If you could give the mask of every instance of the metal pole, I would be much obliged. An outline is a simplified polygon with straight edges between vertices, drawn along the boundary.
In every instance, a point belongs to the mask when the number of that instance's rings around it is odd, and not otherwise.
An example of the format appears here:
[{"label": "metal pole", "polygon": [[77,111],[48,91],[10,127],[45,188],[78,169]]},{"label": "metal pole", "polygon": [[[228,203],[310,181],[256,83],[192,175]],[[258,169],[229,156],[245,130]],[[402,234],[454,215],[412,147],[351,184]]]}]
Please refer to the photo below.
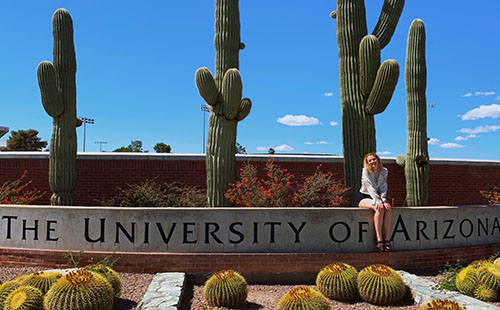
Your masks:
[{"label": "metal pole", "polygon": [[83,152],[85,152],[85,148],[86,134],[86,123],[84,120],[83,124],[84,126],[84,130],[83,145]]},{"label": "metal pole", "polygon": [[206,152],[205,143],[205,133],[206,129],[205,124],[206,116],[206,112],[208,112],[210,111],[207,105],[201,105],[201,111],[203,111],[203,149],[202,153],[204,154]]}]

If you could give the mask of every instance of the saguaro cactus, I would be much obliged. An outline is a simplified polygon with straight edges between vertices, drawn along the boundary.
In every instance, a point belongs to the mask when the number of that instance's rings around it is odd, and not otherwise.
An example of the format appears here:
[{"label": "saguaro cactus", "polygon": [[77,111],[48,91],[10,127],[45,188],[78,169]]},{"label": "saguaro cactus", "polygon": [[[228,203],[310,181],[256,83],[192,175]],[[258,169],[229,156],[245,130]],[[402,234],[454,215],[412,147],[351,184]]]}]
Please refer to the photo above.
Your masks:
[{"label": "saguaro cactus", "polygon": [[53,119],[53,128],[50,147],[49,182],[53,193],[51,200],[51,205],[73,205],[74,201],[73,191],[76,181],[76,160],[77,146],[76,127],[82,124],[76,115],[76,85],[75,81],[76,67],[76,61],[73,38],[73,28],[71,16],[66,9],[58,9],[53,16],[53,63],[45,61],[40,63],[37,70],[37,74],[41,95],[42,103],[45,110]]},{"label": "saguaro cactus", "polygon": [[238,0],[215,0],[215,37],[214,42],[216,50],[215,79],[207,68],[199,68],[196,73],[196,82],[200,95],[204,98],[210,109],[208,141],[206,150],[207,190],[208,203],[209,207],[222,206],[229,206],[229,202],[224,196],[230,182],[234,180],[235,172],[235,151],[237,123],[242,120],[249,114],[251,107],[251,101],[247,98],[242,99],[242,84],[239,70],[239,50],[245,47],[240,41],[240,28]]},{"label": "saguaro cactus", "polygon": [[407,156],[401,155],[397,157],[397,163],[405,167],[405,171],[407,198],[407,204],[410,206],[419,206],[428,204],[429,189],[428,177],[429,179],[429,161],[427,135],[426,100],[425,89],[426,91],[426,70],[425,47],[425,28],[422,20],[417,19],[412,22],[409,30],[407,48],[405,70],[405,82],[407,94]]},{"label": "saguaro cactus", "polygon": [[359,190],[363,163],[363,158],[365,154],[376,151],[376,145],[374,115],[383,112],[389,103],[399,76],[399,64],[394,60],[387,60],[380,64],[380,52],[389,42],[394,32],[404,5],[404,0],[385,0],[378,22],[373,31],[372,35],[367,35],[367,30],[364,0],[337,0],[337,12],[332,12],[331,17],[337,19],[337,37],[339,53],[340,96],[342,120],[342,127],[345,179],[347,187],[351,188],[351,198]]}]

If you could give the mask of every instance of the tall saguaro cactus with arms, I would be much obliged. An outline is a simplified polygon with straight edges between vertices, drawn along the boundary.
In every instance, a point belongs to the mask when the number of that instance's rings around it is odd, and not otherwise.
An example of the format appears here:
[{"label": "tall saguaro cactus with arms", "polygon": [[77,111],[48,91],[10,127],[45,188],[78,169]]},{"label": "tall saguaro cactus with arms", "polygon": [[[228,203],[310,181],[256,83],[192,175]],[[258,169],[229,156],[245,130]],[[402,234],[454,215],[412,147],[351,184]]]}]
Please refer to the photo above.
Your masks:
[{"label": "tall saguaro cactus with arms", "polygon": [[39,64],[37,74],[43,107],[53,119],[53,127],[50,148],[49,182],[53,193],[51,200],[51,205],[74,205],[73,191],[76,183],[76,160],[77,146],[76,127],[82,124],[77,117],[76,110],[76,84],[75,80],[76,68],[76,61],[73,38],[73,25],[71,17],[68,11],[64,9],[58,9],[53,16],[53,63],[45,61]]},{"label": "tall saguaro cactus with arms", "polygon": [[351,198],[359,190],[363,163],[363,158],[365,154],[376,151],[376,144],[374,115],[383,112],[387,106],[391,98],[399,76],[399,64],[394,60],[387,60],[380,65],[380,52],[389,42],[394,32],[404,5],[404,0],[385,0],[379,19],[371,35],[367,35],[366,14],[364,0],[337,0],[337,12],[332,12],[331,17],[337,19],[337,36],[339,55],[340,94],[344,163],[344,169],[346,184],[351,190]]},{"label": "tall saguaro cactus with arms", "polygon": [[206,151],[207,187],[208,207],[225,206],[231,205],[224,196],[230,182],[234,181],[235,173],[235,151],[237,127],[237,123],[242,120],[249,114],[251,107],[251,101],[247,98],[242,99],[242,84],[239,70],[239,50],[245,46],[240,41],[240,28],[238,0],[215,0],[215,35],[214,42],[216,50],[215,78],[207,68],[199,68],[196,73],[196,84],[200,93],[210,108],[208,141]]},{"label": "tall saguaro cactus with arms", "polygon": [[401,155],[397,157],[397,163],[405,167],[407,202],[408,206],[420,206],[428,204],[429,190],[429,162],[427,134],[426,97],[425,93],[426,89],[426,78],[427,74],[426,70],[425,47],[425,28],[422,20],[417,19],[412,22],[409,30],[407,48],[405,70],[405,82],[407,94],[407,156]]}]

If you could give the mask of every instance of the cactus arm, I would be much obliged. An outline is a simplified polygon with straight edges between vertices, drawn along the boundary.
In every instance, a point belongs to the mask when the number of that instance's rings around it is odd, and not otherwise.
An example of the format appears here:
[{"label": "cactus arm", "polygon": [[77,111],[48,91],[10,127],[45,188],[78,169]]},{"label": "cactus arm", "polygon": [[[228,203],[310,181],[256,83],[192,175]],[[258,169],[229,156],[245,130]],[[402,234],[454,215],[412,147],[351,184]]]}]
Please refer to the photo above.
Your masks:
[{"label": "cactus arm", "polygon": [[54,39],[53,44],[53,62],[57,73],[57,71],[68,74],[76,74],[76,58],[73,37],[73,25],[71,17],[68,11],[64,9],[58,9],[53,17],[53,35]]},{"label": "cactus arm", "polygon": [[399,77],[399,67],[398,63],[394,60],[387,60],[382,63],[378,71],[376,79],[372,90],[369,95],[366,108],[368,113],[373,114],[378,114],[384,111],[391,99],[396,85]]},{"label": "cactus arm", "polygon": [[211,73],[207,68],[203,67],[204,68],[199,68],[196,72],[195,78],[197,87],[199,91],[201,97],[205,100],[208,105],[212,106],[216,105],[218,101],[219,95],[214,79]]},{"label": "cactus arm", "polygon": [[396,158],[396,164],[400,166],[404,167],[406,163],[406,156],[404,155],[398,155]]},{"label": "cactus arm", "polygon": [[240,121],[246,118],[246,117],[249,113],[251,109],[252,103],[250,99],[249,98],[245,98],[241,100],[239,109],[238,114],[236,117],[236,121]]},{"label": "cactus arm", "polygon": [[55,68],[50,62],[44,61],[39,64],[37,70],[37,76],[39,87],[41,92],[41,96],[42,104],[45,110],[50,116],[55,118],[60,116],[64,111],[64,107],[60,92],[57,89]]},{"label": "cactus arm", "polygon": [[426,115],[426,78],[425,41],[425,28],[422,20],[416,19],[412,23],[409,29],[405,69],[405,81],[407,96],[407,160],[405,168],[406,186],[408,206],[415,206],[428,205],[429,185],[428,181],[429,175],[428,150]]},{"label": "cactus arm", "polygon": [[404,4],[404,0],[384,0],[384,4],[378,21],[374,29],[372,34],[378,38],[380,42],[380,49],[382,49],[389,43],[391,38],[395,31],[398,22],[401,15]]},{"label": "cactus arm", "polygon": [[380,46],[377,37],[372,35],[368,35],[363,38],[360,44],[359,52],[360,64],[360,87],[362,92],[364,96],[368,96],[372,89],[380,63]]},{"label": "cactus arm", "polygon": [[241,100],[242,94],[242,84],[241,77],[238,70],[233,68],[234,69],[230,69],[225,73],[222,85],[222,90],[221,92],[223,100],[223,112],[225,117],[230,120],[236,118],[239,108]]}]

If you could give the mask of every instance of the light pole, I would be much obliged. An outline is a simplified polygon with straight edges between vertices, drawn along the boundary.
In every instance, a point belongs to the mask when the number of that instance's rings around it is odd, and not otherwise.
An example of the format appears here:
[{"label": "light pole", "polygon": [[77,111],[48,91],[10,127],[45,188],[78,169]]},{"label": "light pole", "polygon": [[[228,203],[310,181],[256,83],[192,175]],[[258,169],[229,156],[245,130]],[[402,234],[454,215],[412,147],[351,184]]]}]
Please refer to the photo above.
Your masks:
[{"label": "light pole", "polygon": [[208,106],[204,104],[200,106],[201,110],[201,111],[205,112],[203,114],[203,151],[201,152],[205,153],[206,152],[205,145],[205,126],[206,112],[208,112],[210,111]]},{"label": "light pole", "polygon": [[99,142],[95,142],[95,144],[99,144],[100,146],[99,152],[103,151],[102,150],[102,144],[107,144],[107,142],[103,141],[97,141]]},{"label": "light pole", "polygon": [[95,122],[95,120],[90,118],[83,117],[79,118],[81,119],[84,126],[84,130],[83,147],[83,152],[85,152],[85,148],[86,134],[86,124],[94,124]]}]

